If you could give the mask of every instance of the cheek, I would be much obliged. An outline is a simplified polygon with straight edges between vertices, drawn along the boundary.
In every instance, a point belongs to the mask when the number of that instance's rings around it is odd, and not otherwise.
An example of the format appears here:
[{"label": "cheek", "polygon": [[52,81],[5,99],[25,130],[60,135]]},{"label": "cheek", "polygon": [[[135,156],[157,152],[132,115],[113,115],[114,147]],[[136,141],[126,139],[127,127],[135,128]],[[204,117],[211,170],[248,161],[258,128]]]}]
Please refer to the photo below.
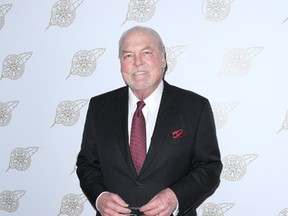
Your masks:
[{"label": "cheek", "polygon": [[128,71],[129,71],[130,66],[129,65],[131,64],[125,63],[121,63],[121,69],[122,73],[124,73]]},{"label": "cheek", "polygon": [[152,65],[156,67],[159,67],[157,66],[162,67],[163,63],[163,61],[161,59],[157,58],[151,58],[149,62],[150,62],[150,65]]},{"label": "cheek", "polygon": [[121,74],[122,76],[122,78],[126,84],[129,84],[130,82],[130,78],[129,74],[125,71],[122,70]]},{"label": "cheek", "polygon": [[129,79],[129,76],[131,69],[128,64],[121,64],[121,72],[122,76],[125,80]]}]

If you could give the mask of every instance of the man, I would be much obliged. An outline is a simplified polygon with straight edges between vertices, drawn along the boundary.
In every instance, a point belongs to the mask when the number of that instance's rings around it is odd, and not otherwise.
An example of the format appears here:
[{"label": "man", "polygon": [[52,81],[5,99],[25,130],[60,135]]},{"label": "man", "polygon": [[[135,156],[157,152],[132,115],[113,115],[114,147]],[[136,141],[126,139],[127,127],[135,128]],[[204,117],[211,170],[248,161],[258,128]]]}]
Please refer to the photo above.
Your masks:
[{"label": "man", "polygon": [[[137,208],[136,214],[143,214],[149,216],[190,215],[196,215],[196,208],[209,196],[215,191],[219,184],[219,178],[222,167],[211,108],[207,99],[194,93],[168,84],[164,79],[164,75],[167,68],[164,45],[158,33],[149,28],[137,26],[130,29],[123,34],[119,42],[119,54],[122,76],[127,86],[118,89],[92,98],[88,109],[81,148],[77,162],[77,171],[81,188],[99,215],[120,215],[135,214],[133,208]],[[133,130],[133,116],[138,100],[144,105],[139,115],[144,115],[144,130],[142,138],[134,138]],[[137,168],[134,153],[138,153],[139,148],[132,151],[132,142],[141,140],[146,137],[146,156],[144,156],[144,163]]]}]

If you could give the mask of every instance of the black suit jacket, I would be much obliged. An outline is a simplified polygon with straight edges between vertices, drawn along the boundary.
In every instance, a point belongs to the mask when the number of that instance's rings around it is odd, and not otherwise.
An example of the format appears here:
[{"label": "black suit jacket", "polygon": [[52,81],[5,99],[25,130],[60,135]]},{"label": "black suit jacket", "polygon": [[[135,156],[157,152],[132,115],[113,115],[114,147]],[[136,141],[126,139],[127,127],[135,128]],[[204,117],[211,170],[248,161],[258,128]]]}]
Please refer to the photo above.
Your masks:
[{"label": "black suit jacket", "polygon": [[[210,105],[207,99],[190,91],[187,91],[171,85],[164,81],[164,88],[156,123],[147,155],[142,169],[138,177],[134,168],[129,149],[128,136],[128,86],[91,98],[88,109],[81,148],[77,161],[77,171],[81,188],[95,209],[95,200],[104,190],[118,194],[131,206],[139,207],[145,204],[156,194],[167,187],[171,188],[177,196],[179,203],[179,215],[196,215],[196,208],[209,196],[214,192],[220,182],[219,177],[222,169],[213,116]],[[173,138],[172,132],[183,129],[183,137]]]}]

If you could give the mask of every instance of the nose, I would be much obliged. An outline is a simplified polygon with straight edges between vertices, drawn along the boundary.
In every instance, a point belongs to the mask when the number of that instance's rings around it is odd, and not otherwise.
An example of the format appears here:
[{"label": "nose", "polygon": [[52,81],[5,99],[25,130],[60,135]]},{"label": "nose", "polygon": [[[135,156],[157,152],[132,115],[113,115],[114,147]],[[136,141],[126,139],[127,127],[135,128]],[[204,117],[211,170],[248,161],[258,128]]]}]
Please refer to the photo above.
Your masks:
[{"label": "nose", "polygon": [[141,55],[137,54],[139,55],[135,55],[134,58],[134,64],[135,66],[139,66],[142,65],[143,62],[142,59]]}]

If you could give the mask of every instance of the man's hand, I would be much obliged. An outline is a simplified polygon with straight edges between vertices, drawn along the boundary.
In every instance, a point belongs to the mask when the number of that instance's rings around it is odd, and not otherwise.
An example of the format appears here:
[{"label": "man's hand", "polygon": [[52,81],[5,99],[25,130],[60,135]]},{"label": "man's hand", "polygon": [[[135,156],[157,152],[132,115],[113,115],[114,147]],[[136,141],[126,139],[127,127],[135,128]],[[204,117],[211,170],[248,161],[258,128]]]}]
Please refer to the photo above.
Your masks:
[{"label": "man's hand", "polygon": [[132,211],[127,207],[129,206],[119,195],[112,193],[108,192],[104,192],[104,193],[100,195],[97,201],[96,206],[96,207],[100,212],[102,216],[116,216],[126,214],[126,215],[130,213]]},{"label": "man's hand", "polygon": [[147,216],[168,216],[172,215],[177,206],[178,202],[177,198],[174,192],[169,188],[167,188],[160,192],[156,195],[146,204],[139,209],[142,212]]}]

